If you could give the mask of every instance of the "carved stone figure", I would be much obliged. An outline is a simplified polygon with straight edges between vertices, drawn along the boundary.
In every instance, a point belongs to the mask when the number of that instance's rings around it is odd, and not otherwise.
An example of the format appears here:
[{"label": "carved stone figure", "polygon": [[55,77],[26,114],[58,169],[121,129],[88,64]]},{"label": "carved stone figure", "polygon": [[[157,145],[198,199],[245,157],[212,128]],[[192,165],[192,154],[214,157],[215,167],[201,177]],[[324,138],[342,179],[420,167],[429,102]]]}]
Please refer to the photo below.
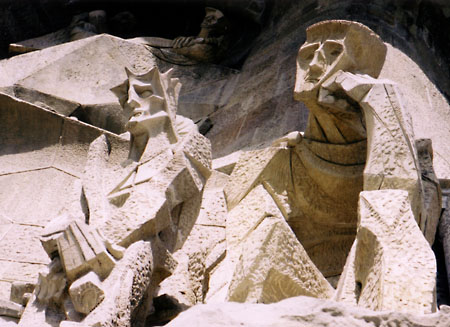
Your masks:
[{"label": "carved stone figure", "polygon": [[[72,43],[83,45],[58,63],[47,64],[53,50],[47,49],[44,55],[30,54],[26,58],[40,59],[35,78],[18,77],[5,84],[13,94],[0,94],[2,115],[25,121],[6,136],[2,154],[2,197],[0,219],[2,248],[14,253],[14,267],[26,267],[15,283],[4,283],[7,258],[2,258],[0,291],[10,284],[10,302],[0,299],[0,314],[20,319],[19,326],[66,327],[164,325],[184,310],[202,302],[207,304],[192,310],[203,316],[181,320],[170,323],[182,326],[208,322],[208,308],[214,308],[213,316],[221,316],[221,309],[239,313],[246,307],[255,317],[228,317],[220,323],[232,325],[240,322],[278,325],[282,322],[315,325],[355,323],[361,325],[418,324],[414,314],[426,314],[424,326],[449,325],[448,306],[436,313],[436,263],[432,250],[443,199],[448,202],[445,190],[442,195],[434,169],[431,139],[416,138],[410,118],[410,102],[395,82],[381,78],[389,48],[371,29],[359,23],[332,19],[307,28],[306,40],[298,52],[294,99],[305,102],[310,112],[305,132],[291,132],[263,148],[240,152],[240,158],[223,160],[220,171],[213,169],[210,141],[199,133],[194,122],[176,114],[181,85],[171,69],[163,73],[156,65],[168,66],[153,57],[145,46],[105,35]],[[199,37],[178,38],[166,46],[184,60],[212,62],[226,43],[227,23],[221,12],[209,7]],[[59,74],[43,91],[66,82],[61,70],[74,72],[62,89],[78,86],[79,98],[52,111],[18,98],[20,82],[30,88],[45,85],[46,77]],[[111,112],[113,105],[124,112],[126,133],[114,134],[67,116],[82,107],[78,101],[98,100],[105,93],[114,98],[103,100],[102,110]],[[52,185],[54,200],[35,218],[25,201],[40,192],[26,184],[44,177],[51,179],[64,171],[66,178]],[[32,239],[42,244],[44,259],[33,263],[25,253]],[[16,139],[10,136],[37,122],[39,116],[46,119],[39,132]],[[271,308],[284,314],[273,319],[258,314]],[[91,67],[78,71],[66,62],[89,62]],[[5,72],[23,74],[16,69],[23,59],[17,57]],[[445,211],[441,222],[441,239],[450,238],[443,230],[450,219]],[[225,92],[204,80],[196,88]],[[37,283],[28,284],[19,279],[26,274],[37,276]],[[14,178],[23,181],[9,195],[8,183]],[[26,231],[14,239],[9,230]],[[82,159],[64,163],[64,155]],[[44,215],[46,225],[33,226]],[[37,134],[43,141],[27,144]],[[266,73],[256,67],[258,80]],[[253,303],[275,303],[262,308]],[[209,74],[209,64],[199,67]],[[234,83],[243,76],[236,72]],[[41,91],[52,100],[58,98]],[[55,53],[69,49],[62,46]]]},{"label": "carved stone figure", "polygon": [[186,37],[182,36],[175,38],[172,42],[167,42],[163,39],[157,38],[143,38],[144,42],[154,47],[151,52],[158,57],[166,61],[177,64],[190,64],[207,62],[218,62],[223,59],[230,42],[230,31],[231,27],[230,23],[220,10],[208,7],[204,9],[206,14],[201,24],[201,30],[197,36],[190,36]]},{"label": "carved stone figure", "polygon": [[74,41],[91,36],[98,34],[105,33],[107,30],[107,16],[105,11],[101,10],[98,10],[85,13],[74,16],[70,25],[70,41]]},{"label": "carved stone figure", "polygon": [[[178,80],[170,77],[171,71],[163,74],[155,67],[145,74],[137,75],[127,70],[128,79],[112,91],[118,95],[128,121],[126,126],[129,139],[129,150],[124,152],[120,145],[111,144],[106,136],[102,135],[91,144],[83,181],[83,193],[80,198],[85,199],[86,210],[74,213],[78,219],[67,219],[66,223],[60,218],[49,226],[42,239],[44,247],[54,262],[48,274],[41,277],[36,293],[37,303],[34,308],[45,305],[64,311],[66,320],[81,321],[85,324],[111,323],[115,320],[113,308],[118,307],[127,313],[120,318],[122,326],[128,325],[135,319],[144,322],[152,307],[153,293],[162,280],[174,272],[176,262],[170,253],[183,246],[198,216],[198,212],[191,207],[200,206],[202,190],[210,174],[211,158],[209,141],[199,133],[193,122],[176,114],[178,95],[181,86]],[[24,324],[30,315],[24,312]],[[121,285],[112,286],[120,281]]]},{"label": "carved stone figure", "polygon": [[201,29],[197,37],[178,37],[173,40],[173,45],[174,52],[181,54],[191,59],[201,62],[213,62],[221,59],[227,47],[227,34],[229,27],[229,23],[221,11],[214,8],[207,7],[205,10],[206,15],[201,24]]},{"label": "carved stone figure", "polygon": [[[303,101],[310,111],[307,128],[304,135],[294,132],[279,140],[270,148],[252,151],[242,154],[225,189],[230,215],[227,224],[227,237],[237,225],[242,230],[238,233],[250,240],[260,233],[258,226],[277,214],[266,211],[254,219],[247,203],[258,188],[264,194],[257,197],[264,205],[278,208],[311,260],[309,271],[317,267],[320,272],[314,276],[304,273],[303,279],[312,278],[317,282],[325,277],[335,285],[346,262],[345,275],[339,283],[349,279],[353,294],[361,294],[360,305],[380,309],[395,305],[399,310],[430,312],[436,309],[433,299],[435,281],[433,275],[436,268],[433,253],[420,231],[425,232],[424,226],[436,226],[439,215],[427,215],[423,213],[423,195],[418,156],[405,102],[394,82],[377,79],[385,60],[386,47],[378,36],[362,24],[345,21],[326,21],[308,27],[306,43],[300,48],[297,59],[297,76],[294,94],[295,99]],[[355,272],[351,280],[348,272],[356,267],[371,267],[382,284],[396,279],[369,258],[386,261],[391,256],[396,256],[389,247],[398,242],[386,234],[382,220],[398,219],[394,212],[413,212],[400,223],[396,237],[406,237],[416,230],[418,244],[402,248],[403,254],[422,268],[415,271],[405,260],[399,263],[405,274],[415,277],[407,283],[423,290],[423,304],[412,295],[385,293],[375,289],[371,277],[362,277]],[[364,227],[370,210],[364,211],[362,207],[369,195],[362,197],[362,190],[375,192],[370,198],[375,202],[387,198],[375,216],[380,215],[379,226]],[[368,228],[378,243],[386,242],[382,249],[370,256],[363,248],[363,228]],[[240,270],[251,263],[230,264],[233,276],[227,285],[229,299],[234,299],[235,284],[242,279]],[[289,277],[299,288],[290,287],[283,297],[309,293],[293,276],[285,273],[283,278]],[[230,262],[235,262],[234,257],[244,259],[244,249],[239,245],[233,249],[231,239],[229,243],[227,256]],[[403,199],[389,194],[395,190],[404,190],[410,195]],[[257,287],[248,282],[243,286],[248,293],[256,292]],[[268,297],[251,297],[249,301],[273,301]],[[327,293],[316,288],[315,297],[328,297]],[[233,222],[234,210],[243,210]],[[375,297],[383,304],[372,307]],[[271,284],[282,284],[279,276]],[[266,244],[259,252],[270,251]],[[276,269],[283,272],[283,264],[278,264]],[[358,198],[362,201],[358,217]],[[245,226],[243,219],[254,222]],[[420,248],[421,256],[413,259]],[[399,296],[403,297],[403,304],[399,303]],[[237,301],[247,301],[244,296]],[[356,235],[356,243],[350,253]]]}]

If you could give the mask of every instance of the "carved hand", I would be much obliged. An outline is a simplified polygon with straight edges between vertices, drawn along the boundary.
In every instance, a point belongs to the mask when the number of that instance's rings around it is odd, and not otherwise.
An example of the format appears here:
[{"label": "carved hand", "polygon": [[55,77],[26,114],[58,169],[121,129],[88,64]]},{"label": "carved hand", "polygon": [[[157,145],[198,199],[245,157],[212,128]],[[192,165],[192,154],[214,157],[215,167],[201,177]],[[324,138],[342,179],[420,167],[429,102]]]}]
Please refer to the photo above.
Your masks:
[{"label": "carved hand", "polygon": [[298,131],[293,131],[295,132],[291,132],[284,136],[276,140],[272,143],[272,146],[277,147],[295,147],[295,145],[300,143],[302,141],[303,137],[302,133]]},{"label": "carved hand", "polygon": [[186,47],[193,45],[196,43],[197,43],[195,37],[192,36],[186,37],[181,36],[174,39],[172,43],[172,46],[174,49]]}]

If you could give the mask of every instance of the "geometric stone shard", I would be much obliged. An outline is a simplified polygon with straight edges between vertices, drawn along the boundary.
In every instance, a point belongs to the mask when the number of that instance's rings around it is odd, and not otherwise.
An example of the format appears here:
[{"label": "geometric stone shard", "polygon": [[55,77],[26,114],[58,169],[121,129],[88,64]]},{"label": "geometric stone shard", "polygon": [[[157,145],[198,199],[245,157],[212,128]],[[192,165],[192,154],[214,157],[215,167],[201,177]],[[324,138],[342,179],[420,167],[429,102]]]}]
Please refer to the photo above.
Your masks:
[{"label": "geometric stone shard", "polygon": [[184,153],[195,167],[203,176],[207,178],[210,174],[212,163],[211,144],[209,140],[195,130],[182,138],[182,142],[176,147],[184,152]]},{"label": "geometric stone shard", "polygon": [[[178,244],[174,257],[178,264],[173,274],[162,282],[159,286],[158,295],[161,300],[168,297],[168,307],[155,308],[155,312],[151,319],[155,322],[162,317],[169,315],[175,315],[191,306],[204,301],[204,295],[208,289],[209,274],[211,269],[220,262],[226,249],[225,240],[225,224],[227,215],[226,202],[223,192],[223,188],[230,176],[213,170],[207,181],[202,194],[183,203],[179,220],[177,224]],[[193,206],[191,200],[196,200]]]},{"label": "geometric stone shard", "polygon": [[65,272],[69,281],[73,281],[78,277],[91,270],[95,271],[101,278],[105,278],[110,272],[114,268],[115,262],[108,252],[98,232],[94,230],[81,221],[74,221],[65,229],[61,236],[57,239],[58,249]]},{"label": "geometric stone shard", "polygon": [[364,190],[395,189],[400,189],[409,191],[411,207],[417,222],[421,226],[422,197],[418,158],[414,142],[414,136],[410,117],[399,90],[394,83],[374,80],[374,84],[368,93],[363,99],[360,104],[363,109],[367,131],[368,152],[366,165],[364,171]]},{"label": "geometric stone shard", "polygon": [[242,152],[243,151],[239,150],[227,155],[219,158],[213,159],[212,164],[212,169],[221,172],[225,174],[230,175],[234,169],[235,166],[239,159],[239,157]]},{"label": "geometric stone shard", "polygon": [[208,179],[203,192],[202,203],[200,212],[196,221],[196,224],[225,227],[227,214],[227,208],[226,201],[223,189],[229,179],[229,176],[223,173],[213,170],[211,175]]},{"label": "geometric stone shard", "polygon": [[346,327],[421,327],[450,327],[450,317],[449,306],[442,306],[443,310],[433,314],[422,315],[415,313],[396,312],[393,310],[378,312],[358,307],[351,306],[332,301],[303,296],[299,296],[271,304],[230,303],[210,303],[196,306],[182,313],[167,325],[167,327],[181,327],[194,325],[198,327],[223,326],[247,326],[270,327],[278,326],[301,327],[329,327],[333,326]]},{"label": "geometric stone shard", "polygon": [[25,308],[21,305],[13,302],[2,300],[0,298],[0,316],[6,316],[16,318],[20,318]]},{"label": "geometric stone shard", "polygon": [[433,166],[433,151],[431,139],[419,139],[415,141],[415,143],[417,149],[423,189],[424,205],[421,218],[421,229],[423,232],[425,237],[431,246],[433,245],[442,208],[442,196],[438,178],[435,173]]},{"label": "geometric stone shard", "polygon": [[271,303],[287,298],[302,295],[324,298],[330,298],[333,294],[334,290],[315,266],[283,218],[279,217],[267,217],[261,223],[248,237],[242,246],[243,250],[229,288],[228,300],[238,302]]},{"label": "geometric stone shard", "polygon": [[263,150],[247,151],[241,153],[238,161],[235,166],[228,182],[224,189],[227,200],[228,209],[231,210],[242,200],[257,183],[260,176],[271,161],[283,149],[272,147],[270,147]]},{"label": "geometric stone shard", "polygon": [[26,303],[24,303],[26,293],[27,294],[31,294],[35,288],[35,284],[31,283],[21,282],[17,282],[17,281],[12,283],[11,289],[10,300],[14,302],[22,305],[26,305]]},{"label": "geometric stone shard", "polygon": [[[401,190],[381,190],[377,191],[365,191],[360,194],[359,222],[354,255],[349,256],[341,283],[345,281],[348,285],[353,274],[355,298],[358,305],[374,310],[392,310],[419,313],[430,313],[436,311],[435,295],[436,275],[436,264],[434,255],[428,243],[416,223],[410,205],[408,192]],[[338,289],[343,288],[339,284]],[[348,298],[348,294],[343,295]]]},{"label": "geometric stone shard", "polygon": [[98,304],[102,302],[105,296],[104,292],[101,288],[101,282],[97,275],[93,272],[89,272],[89,273],[75,281],[69,288],[69,294],[72,300],[75,310],[81,313],[85,314],[89,314]]},{"label": "geometric stone shard", "polygon": [[450,188],[443,188],[442,191],[443,196],[442,204],[443,210],[441,218],[440,218],[438,230],[439,230],[439,240],[442,244],[444,254],[445,258],[445,265],[447,273],[447,282],[450,286]]},{"label": "geometric stone shard", "polygon": [[[255,187],[241,200],[239,204],[229,211],[226,223],[226,235],[228,256],[233,256],[233,247],[241,247],[241,246],[245,239],[266,217],[273,216],[282,216],[279,209],[270,195],[263,186],[260,184]],[[226,188],[230,185],[228,184]]]},{"label": "geometric stone shard", "polygon": [[36,300],[41,303],[49,305],[59,306],[62,302],[64,295],[64,290],[66,289],[67,281],[63,272],[56,272],[50,271],[50,273],[46,275],[40,273],[36,290]]},{"label": "geometric stone shard", "polygon": [[143,303],[148,294],[153,294],[154,289],[164,277],[174,271],[176,263],[168,251],[163,249],[163,246],[156,237],[150,241],[139,241],[130,245],[126,250],[122,259],[118,261],[116,266],[111,273],[102,283],[102,289],[106,291],[104,300],[88,315],[84,319],[82,323],[88,326],[131,326],[131,318],[136,308],[145,306]]}]

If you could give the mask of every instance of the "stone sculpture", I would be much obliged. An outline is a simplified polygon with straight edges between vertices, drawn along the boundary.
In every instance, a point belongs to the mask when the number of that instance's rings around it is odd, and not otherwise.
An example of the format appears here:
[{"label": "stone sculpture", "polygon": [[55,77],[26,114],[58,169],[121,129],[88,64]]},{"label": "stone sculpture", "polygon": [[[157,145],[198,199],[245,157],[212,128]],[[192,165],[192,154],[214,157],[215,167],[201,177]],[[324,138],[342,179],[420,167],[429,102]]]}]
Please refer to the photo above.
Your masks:
[{"label": "stone sculpture", "polygon": [[[91,143],[83,181],[83,192],[81,196],[85,200],[86,210],[82,212],[72,212],[73,216],[64,218],[59,217],[48,227],[41,240],[49,256],[53,259],[49,273],[42,275],[37,287],[35,308],[44,305],[65,312],[65,320],[79,322],[84,324],[111,323],[117,320],[112,309],[117,306],[127,313],[119,318],[121,326],[129,325],[138,316],[143,324],[150,310],[154,291],[161,281],[175,271],[176,262],[170,253],[182,247],[198,215],[191,207],[200,204],[202,190],[210,174],[211,158],[209,141],[199,133],[193,122],[176,114],[178,95],[181,84],[170,76],[170,71],[163,74],[155,67],[143,75],[136,75],[127,69],[128,80],[113,90],[118,96],[128,121],[126,126],[130,140],[130,147],[126,157],[103,135]],[[21,323],[31,323],[32,315],[25,313]]]},{"label": "stone sculpture", "polygon": [[172,42],[167,42],[163,39],[157,38],[143,38],[144,42],[154,47],[151,52],[158,57],[166,61],[177,64],[182,64],[207,63],[212,62],[216,63],[223,59],[230,42],[230,31],[231,27],[230,23],[220,10],[206,6],[205,11],[205,16],[201,24],[201,30],[197,36],[190,36],[186,37],[182,36],[175,38]]},{"label": "stone sculpture", "polygon": [[[248,249],[240,244],[256,238],[265,238],[274,231],[261,227],[274,217],[285,219],[300,242],[297,252],[305,251],[305,258],[277,264],[275,270],[284,273],[269,283],[269,276],[261,276],[263,284],[293,284],[282,297],[308,294],[328,298],[332,292],[315,287],[312,293],[299,281],[311,279],[316,283],[328,284],[323,277],[335,285],[347,262],[339,283],[338,300],[346,300],[350,291],[356,304],[378,310],[395,307],[399,310],[429,312],[435,311],[434,295],[436,263],[432,252],[420,229],[432,243],[439,213],[425,214],[423,192],[419,159],[405,101],[395,83],[377,78],[385,61],[386,47],[378,36],[362,24],[345,21],[326,21],[308,27],[306,43],[300,48],[297,59],[297,76],[294,94],[295,99],[303,101],[310,110],[308,125],[304,134],[294,132],[279,140],[270,148],[242,154],[225,189],[230,213],[227,222],[228,270],[234,276],[223,286],[229,300],[257,302],[273,302],[269,296],[235,297],[236,284],[243,283],[242,269],[252,264],[252,259],[246,259]],[[422,290],[420,299],[408,292],[402,292],[398,279],[382,263],[400,256],[407,257],[414,268],[406,261],[398,262],[398,270],[411,277],[407,286]],[[320,270],[311,275],[299,269],[300,278],[286,272],[288,266],[298,262],[309,265],[308,271]],[[393,245],[415,234],[413,244],[398,249]],[[376,288],[375,281],[384,285],[391,283],[391,289],[397,288],[395,295]],[[242,286],[249,295],[258,292],[258,286],[248,281]],[[257,215],[250,205],[251,201],[258,201],[260,209],[272,207],[277,209],[264,209]],[[255,252],[262,256],[270,249],[269,242]],[[389,228],[395,220],[396,236],[390,236]],[[279,255],[279,251],[268,255],[272,257]],[[432,206],[440,208],[436,200]],[[253,200],[255,192],[261,193]],[[235,210],[242,211],[235,216]]]},{"label": "stone sculpture", "polygon": [[99,34],[107,32],[107,16],[105,11],[101,10],[98,10],[85,13],[74,16],[70,25],[70,41],[73,41]]},{"label": "stone sculpture", "polygon": [[[11,292],[11,302],[0,302],[0,314],[21,318],[18,326],[126,326],[161,325],[171,320],[181,311],[200,303],[211,303],[216,313],[219,306],[241,315],[242,307],[234,302],[240,302],[255,315],[263,311],[252,303],[274,303],[267,307],[287,313],[273,321],[258,317],[250,323],[278,324],[282,321],[332,324],[351,321],[356,326],[389,324],[399,316],[409,323],[418,314],[436,312],[435,293],[436,263],[431,249],[439,219],[442,196],[433,168],[431,140],[416,139],[409,117],[409,104],[396,83],[378,77],[385,63],[386,46],[374,32],[360,23],[335,20],[318,23],[308,28],[306,41],[298,53],[294,98],[306,104],[310,111],[306,132],[291,132],[266,148],[241,152],[238,162],[222,162],[222,172],[212,169],[210,141],[200,134],[192,121],[177,114],[180,83],[171,70],[162,74],[156,65],[158,61],[146,52],[139,52],[138,59],[108,86],[117,85],[126,76],[126,81],[110,90],[117,96],[126,120],[126,133],[114,135],[98,128],[90,139],[83,173],[74,169],[75,182],[67,198],[72,199],[44,229],[40,241],[51,262],[40,274],[37,285],[15,283]],[[199,38],[177,38],[171,45],[180,55],[209,62],[212,46],[224,45],[225,19],[218,10],[209,8]],[[104,35],[78,43],[88,44],[121,42],[120,51],[136,55],[138,46],[130,41],[119,41]],[[3,101],[19,112],[23,109],[44,110],[2,94]],[[426,325],[446,325],[445,310],[423,319]],[[189,312],[172,322],[173,326],[193,324]],[[247,317],[230,318],[225,315],[226,322],[248,321]],[[76,120],[64,118],[65,129],[71,128]],[[78,53],[95,53],[93,45]],[[208,316],[200,306],[192,311]],[[106,56],[95,58],[106,66]],[[108,56],[115,57],[117,52],[104,51]],[[387,310],[404,311],[392,316]],[[312,298],[284,299],[304,295]],[[53,119],[56,112],[45,112]],[[346,306],[361,306],[360,311]]]},{"label": "stone sculpture", "polygon": [[205,10],[205,17],[201,24],[201,29],[197,37],[178,37],[174,39],[172,45],[175,52],[200,62],[212,62],[220,60],[223,56],[224,52],[227,48],[227,34],[229,27],[229,23],[222,12],[218,9],[207,7]]}]

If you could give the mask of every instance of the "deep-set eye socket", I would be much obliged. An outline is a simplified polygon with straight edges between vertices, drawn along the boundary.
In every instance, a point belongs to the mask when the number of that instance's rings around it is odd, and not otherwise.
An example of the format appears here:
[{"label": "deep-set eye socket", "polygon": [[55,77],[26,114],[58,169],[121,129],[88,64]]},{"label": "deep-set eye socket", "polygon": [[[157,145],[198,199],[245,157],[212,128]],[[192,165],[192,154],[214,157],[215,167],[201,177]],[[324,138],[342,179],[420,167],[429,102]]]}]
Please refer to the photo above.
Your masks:
[{"label": "deep-set eye socket", "polygon": [[298,57],[298,59],[305,62],[309,62],[313,60],[315,52],[318,49],[319,45],[318,43],[314,43],[316,44],[311,44],[303,47],[299,50]]},{"label": "deep-set eye socket", "polygon": [[341,43],[333,41],[326,41],[323,46],[323,50],[325,54],[326,58],[328,58],[331,62],[343,52],[343,46]]},{"label": "deep-set eye socket", "polygon": [[151,85],[136,85],[135,84],[134,89],[137,95],[141,98],[147,98],[153,95],[153,90]]}]

